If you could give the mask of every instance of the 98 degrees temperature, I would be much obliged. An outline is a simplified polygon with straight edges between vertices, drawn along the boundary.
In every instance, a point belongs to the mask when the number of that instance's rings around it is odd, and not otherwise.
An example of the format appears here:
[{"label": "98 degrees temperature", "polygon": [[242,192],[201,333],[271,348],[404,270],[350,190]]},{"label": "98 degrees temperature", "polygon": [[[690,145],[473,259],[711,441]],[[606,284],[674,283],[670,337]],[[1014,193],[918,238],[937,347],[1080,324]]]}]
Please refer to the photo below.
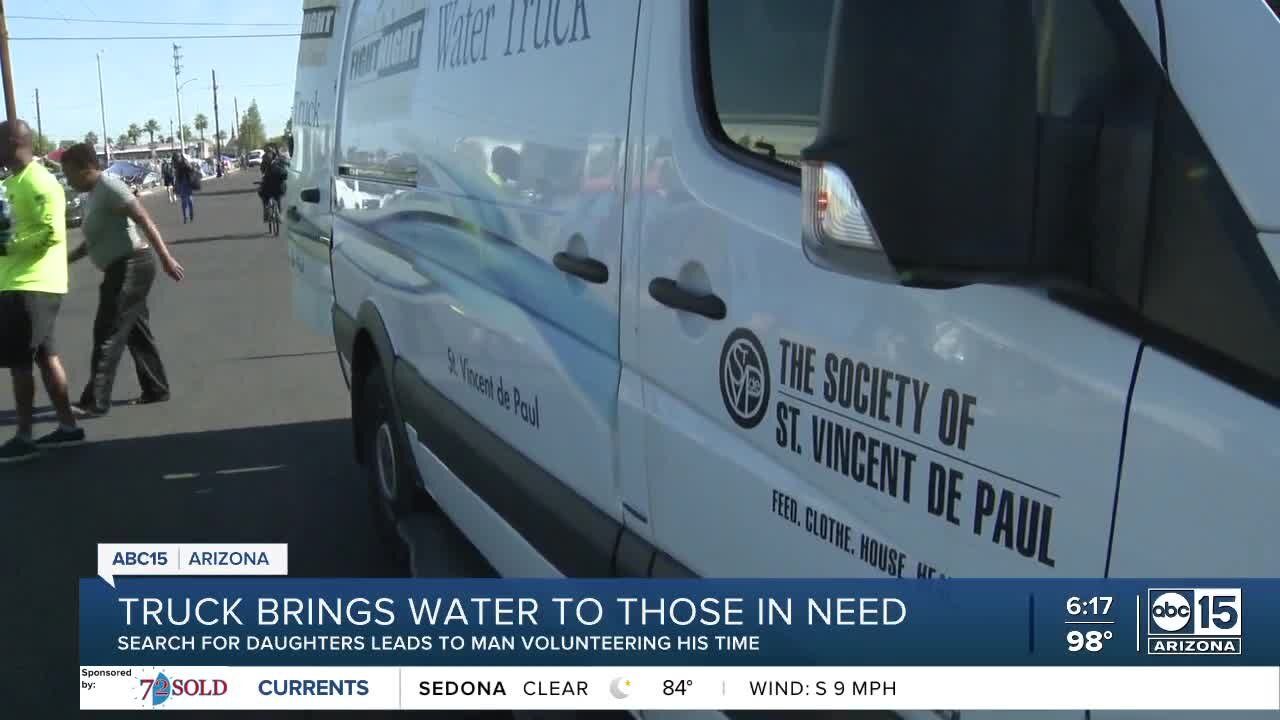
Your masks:
[{"label": "98 degrees temperature", "polygon": [[1072,629],[1068,632],[1066,637],[1069,651],[1074,653],[1083,650],[1089,652],[1098,652],[1102,650],[1105,641],[1113,638],[1113,632],[1109,630],[1105,631],[1095,630],[1084,631]]}]

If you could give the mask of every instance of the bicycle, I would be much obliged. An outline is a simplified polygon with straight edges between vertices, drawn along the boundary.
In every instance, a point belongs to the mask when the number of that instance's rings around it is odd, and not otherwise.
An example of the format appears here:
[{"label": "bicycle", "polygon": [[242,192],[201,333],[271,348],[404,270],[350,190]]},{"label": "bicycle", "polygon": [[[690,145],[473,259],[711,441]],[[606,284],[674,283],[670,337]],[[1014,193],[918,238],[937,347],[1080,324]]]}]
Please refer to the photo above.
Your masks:
[{"label": "bicycle", "polygon": [[272,197],[267,200],[267,217],[266,222],[268,230],[268,234],[272,237],[278,237],[280,229],[280,209],[279,198]]}]

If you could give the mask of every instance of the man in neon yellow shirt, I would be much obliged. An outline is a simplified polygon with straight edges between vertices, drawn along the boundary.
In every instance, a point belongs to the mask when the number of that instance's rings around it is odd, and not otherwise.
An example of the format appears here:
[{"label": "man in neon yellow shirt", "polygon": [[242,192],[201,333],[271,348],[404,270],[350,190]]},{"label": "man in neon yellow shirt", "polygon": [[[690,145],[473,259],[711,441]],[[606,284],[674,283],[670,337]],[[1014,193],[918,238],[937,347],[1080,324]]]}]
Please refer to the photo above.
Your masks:
[{"label": "man in neon yellow shirt", "polygon": [[[42,448],[82,444],[86,435],[77,425],[69,401],[67,377],[53,343],[54,326],[62,298],[68,291],[68,278],[65,215],[65,193],[60,183],[41,163],[35,162],[31,127],[20,121],[0,123],[0,162],[13,174],[4,181],[9,227],[0,255],[0,367],[10,367],[17,415],[17,436],[0,447],[0,463],[19,462],[37,457]],[[44,383],[60,423],[57,430],[35,441],[32,436],[35,385],[33,367],[40,365]]]}]

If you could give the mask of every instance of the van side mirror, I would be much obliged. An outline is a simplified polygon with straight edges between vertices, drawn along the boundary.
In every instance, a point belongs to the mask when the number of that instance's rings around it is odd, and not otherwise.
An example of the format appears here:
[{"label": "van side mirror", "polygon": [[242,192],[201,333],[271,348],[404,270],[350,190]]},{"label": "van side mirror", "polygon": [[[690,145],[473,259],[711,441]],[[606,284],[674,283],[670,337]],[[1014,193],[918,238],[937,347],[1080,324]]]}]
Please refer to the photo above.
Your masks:
[{"label": "van side mirror", "polygon": [[836,0],[826,63],[825,82],[816,141],[802,153],[803,243],[808,259],[823,267],[881,281],[911,285],[944,286],[986,280],[1016,280],[1037,272],[1045,254],[1036,248],[1035,217],[1038,147],[1038,81],[1036,4],[1025,0],[985,0],[979,3],[937,2],[933,0]]}]

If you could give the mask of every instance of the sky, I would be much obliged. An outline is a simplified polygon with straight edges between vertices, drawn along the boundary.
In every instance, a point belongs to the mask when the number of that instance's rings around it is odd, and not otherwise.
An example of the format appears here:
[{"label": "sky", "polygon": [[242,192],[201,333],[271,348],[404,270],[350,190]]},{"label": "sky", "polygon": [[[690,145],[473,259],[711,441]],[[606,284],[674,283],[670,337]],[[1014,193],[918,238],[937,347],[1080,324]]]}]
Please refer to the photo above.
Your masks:
[{"label": "sky", "polygon": [[[52,140],[82,139],[89,130],[104,135],[99,98],[96,56],[100,50],[107,133],[115,139],[133,123],[140,125],[154,118],[168,136],[171,120],[176,132],[178,111],[172,43],[181,45],[181,112],[183,124],[190,125],[198,112],[210,118],[206,136],[213,136],[214,121],[211,70],[217,72],[220,127],[230,135],[237,101],[241,115],[255,99],[268,136],[280,134],[291,114],[299,40],[295,37],[181,39],[177,36],[296,33],[301,26],[302,0],[140,0],[107,3],[99,0],[7,0],[5,4],[18,115],[36,128],[35,92],[40,91],[40,119],[44,134]],[[61,41],[21,39],[48,36],[93,38]],[[104,39],[124,36],[154,36],[159,39],[133,40]],[[221,23],[217,25],[141,24],[136,21],[175,23]],[[234,25],[230,23],[284,23],[280,26]],[[57,18],[52,20],[26,19],[22,16]]]}]

